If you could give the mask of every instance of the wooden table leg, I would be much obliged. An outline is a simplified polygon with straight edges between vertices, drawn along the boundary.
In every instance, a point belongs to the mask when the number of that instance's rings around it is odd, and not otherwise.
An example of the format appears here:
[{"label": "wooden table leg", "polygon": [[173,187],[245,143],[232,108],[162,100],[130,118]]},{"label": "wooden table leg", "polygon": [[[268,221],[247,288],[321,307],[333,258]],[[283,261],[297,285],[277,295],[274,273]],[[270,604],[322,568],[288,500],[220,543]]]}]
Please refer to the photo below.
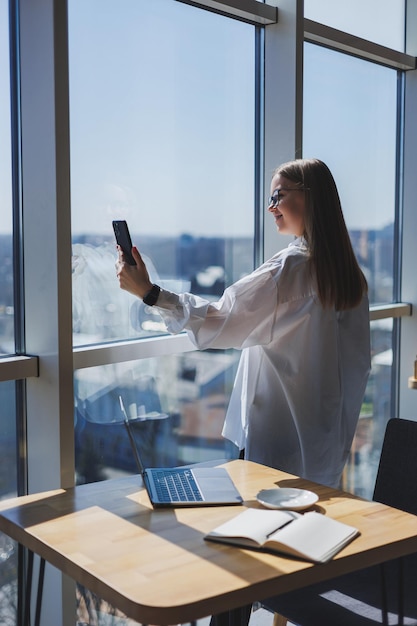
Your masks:
[{"label": "wooden table leg", "polygon": [[274,613],[273,622],[273,626],[287,626],[287,618],[277,613]]}]

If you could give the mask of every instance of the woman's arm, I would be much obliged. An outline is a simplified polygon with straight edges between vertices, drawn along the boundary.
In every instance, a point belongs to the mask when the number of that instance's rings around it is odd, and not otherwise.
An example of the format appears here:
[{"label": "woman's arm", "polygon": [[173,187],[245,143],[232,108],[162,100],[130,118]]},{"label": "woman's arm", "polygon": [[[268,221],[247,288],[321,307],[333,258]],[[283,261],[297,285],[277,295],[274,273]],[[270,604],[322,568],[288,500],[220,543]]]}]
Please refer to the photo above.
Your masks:
[{"label": "woman's arm", "polygon": [[[162,289],[155,304],[167,327],[168,332],[176,334],[186,329],[194,344],[199,348],[235,348],[239,349],[250,346],[270,343],[277,303],[277,287],[271,266],[264,266],[238,281],[226,289],[222,297],[216,303],[189,293],[177,294]],[[152,287],[146,266],[136,247],[131,250],[137,266],[131,266],[124,261],[123,253],[119,248],[119,258],[116,264],[117,274],[121,288],[143,299]]]},{"label": "woman's arm", "polygon": [[176,294],[162,290],[156,306],[166,324],[168,331],[175,334],[185,329],[196,346],[200,348],[235,348],[239,349],[253,345],[266,344],[270,342],[275,318],[277,302],[276,283],[269,270],[262,272],[257,270],[227,288],[221,298],[216,303],[190,293]]}]

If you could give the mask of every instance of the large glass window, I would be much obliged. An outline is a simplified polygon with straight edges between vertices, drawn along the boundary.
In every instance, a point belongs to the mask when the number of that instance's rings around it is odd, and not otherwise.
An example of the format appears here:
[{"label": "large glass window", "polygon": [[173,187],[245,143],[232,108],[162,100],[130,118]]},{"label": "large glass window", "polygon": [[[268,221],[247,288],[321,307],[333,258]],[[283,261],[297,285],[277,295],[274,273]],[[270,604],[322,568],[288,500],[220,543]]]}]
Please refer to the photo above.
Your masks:
[{"label": "large glass window", "polygon": [[74,344],[82,344],[162,333],[164,329],[160,319],[147,307],[120,291],[113,268],[116,255],[111,223],[113,219],[127,219],[134,242],[144,254],[155,282],[174,290],[191,289],[215,298],[225,285],[252,269],[254,221],[254,27],[170,0],[134,1],[70,0],[69,8],[71,179],[73,258]]},{"label": "large glass window", "polygon": [[[0,0],[0,166],[0,355],[15,353],[14,340],[13,254],[12,229],[12,179],[10,89],[8,11],[8,1]],[[2,409],[0,417],[0,500],[17,495],[17,462],[15,392],[15,382],[1,382],[0,387],[0,401]],[[17,604],[17,544],[4,534],[0,533],[0,624],[9,625],[16,624]]]},{"label": "large glass window", "polygon": [[[138,360],[121,363],[124,344],[94,352],[108,355],[108,365],[76,368],[74,421],[77,482],[86,482],[137,470],[121,420],[120,395],[132,420],[136,441],[147,463],[186,463],[236,455],[236,451],[220,435],[239,353],[231,351],[180,352],[186,338],[155,337],[166,332],[156,313],[119,289],[113,268],[116,257],[111,220],[127,218],[134,241],[146,256],[154,280],[168,288],[187,289],[215,299],[226,285],[252,269],[254,254],[254,180],[256,75],[263,76],[265,67],[254,68],[256,27],[176,0],[68,0],[70,81],[71,184],[73,251],[73,344],[87,346],[87,361],[97,343],[138,339]],[[392,302],[394,294],[395,177],[397,73],[393,70],[308,44],[305,49],[304,155],[323,158],[335,173],[355,251],[368,278],[372,304]],[[52,90],[59,108],[66,90],[53,81],[53,4],[0,0],[0,357],[3,378],[15,378],[17,365],[2,357],[15,354],[15,337],[24,333],[23,312],[15,310],[14,282],[21,291],[13,269],[13,250],[13,203],[12,158],[10,78],[20,81],[23,96],[21,142],[23,153],[22,192],[31,189],[38,159],[50,164],[42,142],[33,141],[34,123],[65,117],[65,107],[54,116]],[[60,325],[55,339],[46,346],[51,316],[34,316],[30,301],[27,320],[36,320],[34,354],[40,354],[39,387],[24,400],[24,387],[10,379],[0,383],[1,416],[0,421],[0,499],[16,495],[26,485],[16,484],[29,450],[31,489],[46,487],[59,478],[58,464],[68,477],[68,455],[44,456],[29,418],[28,441],[17,441],[19,406],[27,405],[29,416],[42,411],[39,437],[65,451],[65,444],[55,436],[59,399],[73,369],[66,324]],[[372,321],[372,372],[345,478],[345,488],[370,497],[386,419],[392,415],[393,343],[397,320]],[[397,50],[404,50],[405,1],[354,0],[350,3],[305,0],[305,17]],[[0,624],[17,625],[17,548],[7,536],[0,534]],[[39,223],[56,223],[54,170],[52,157],[48,176],[39,187]],[[106,623],[118,614],[79,586],[80,609],[91,606],[91,623]],[[9,5],[24,18],[14,31],[20,35],[17,73],[10,75],[9,34]],[[60,286],[67,281],[67,264],[58,263],[57,287],[48,296],[48,304],[66,315],[67,298]],[[33,118],[28,112],[37,85],[48,100]],[[66,140],[50,131],[47,144],[66,154]],[[400,386],[401,416],[413,418],[411,404]],[[27,268],[35,255],[31,236],[21,256]],[[63,376],[51,380],[51,355],[57,356]],[[46,597],[48,609],[61,601],[55,587]],[[412,346],[412,324],[403,326],[402,341]],[[404,212],[409,220],[413,208],[406,188]],[[296,90],[288,90],[289,110],[295,107]],[[290,67],[285,54],[272,62]],[[292,130],[284,134],[286,145],[292,144]],[[87,610],[79,615],[80,624],[88,621]],[[42,395],[56,400],[38,403]],[[265,111],[276,105],[267,98]],[[25,201],[22,213],[32,212]],[[143,359],[143,346],[151,346]],[[21,118],[16,108],[12,120]]]},{"label": "large glass window", "polygon": [[76,398],[75,427],[77,484],[110,478],[122,472],[135,473],[139,472],[124,423],[125,416],[121,406],[129,417],[136,443],[145,466],[169,467],[210,460],[236,457],[238,451],[234,445],[220,436],[231,391],[238,359],[238,351],[201,352],[197,351],[158,358],[145,359],[132,363],[122,363],[80,370],[75,373]]},{"label": "large glass window", "polygon": [[[396,185],[395,178],[397,146],[397,75],[396,71],[311,44],[306,44],[304,74],[304,127],[303,148],[305,156],[321,158],[328,164],[335,177],[339,190],[346,221],[357,257],[368,281],[371,304],[392,302],[394,293],[394,227],[396,216]],[[391,411],[391,383],[393,327],[392,320],[382,320],[371,323],[372,370],[349,463],[345,473],[345,487],[361,495],[371,497],[384,428]]]},{"label": "large glass window", "polygon": [[0,228],[0,354],[14,354],[14,308],[13,285],[12,216],[11,131],[10,96],[10,88],[8,14],[8,4],[6,0],[0,0],[0,92],[2,96],[0,100]]},{"label": "large glass window", "polygon": [[[70,97],[74,344],[82,344],[159,335],[166,331],[157,312],[119,289],[115,274],[116,252],[111,220],[127,219],[133,240],[145,257],[154,282],[174,291],[188,290],[211,299],[218,298],[226,286],[254,268],[255,26],[169,0],[135,1],[70,0],[69,9]],[[220,435],[231,388],[238,352],[206,351],[145,360],[76,371],[75,380],[77,481],[109,476],[115,468],[135,472],[132,454],[125,453],[126,432],[113,423],[121,420],[118,394],[122,395],[131,417],[140,430],[138,444],[150,444],[159,464],[185,463],[237,454]]]},{"label": "large glass window", "polygon": [[328,163],[337,181],[347,225],[351,234],[354,246],[369,283],[371,304],[393,302],[393,231],[395,216],[395,189],[397,124],[397,72],[393,70],[311,44],[305,44],[304,97],[304,124],[303,147],[304,155],[318,157]]}]

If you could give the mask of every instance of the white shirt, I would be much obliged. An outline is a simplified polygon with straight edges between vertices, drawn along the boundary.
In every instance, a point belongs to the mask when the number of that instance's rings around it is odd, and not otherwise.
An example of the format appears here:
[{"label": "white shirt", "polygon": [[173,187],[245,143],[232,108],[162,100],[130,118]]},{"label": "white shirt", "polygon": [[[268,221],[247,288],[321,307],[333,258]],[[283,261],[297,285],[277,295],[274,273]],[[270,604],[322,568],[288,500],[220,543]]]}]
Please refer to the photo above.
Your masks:
[{"label": "white shirt", "polygon": [[227,288],[219,301],[214,303],[188,293],[179,295],[162,290],[157,305],[170,333],[177,333],[185,329],[197,348],[234,348],[243,349],[224,425],[223,435],[245,451],[245,458],[331,486],[337,486],[349,452],[357,423],[370,369],[369,303],[366,295],[356,309],[337,312],[332,308],[324,309],[321,305],[309,270],[307,248],[303,238],[298,238],[283,251],[277,254],[252,273]]}]

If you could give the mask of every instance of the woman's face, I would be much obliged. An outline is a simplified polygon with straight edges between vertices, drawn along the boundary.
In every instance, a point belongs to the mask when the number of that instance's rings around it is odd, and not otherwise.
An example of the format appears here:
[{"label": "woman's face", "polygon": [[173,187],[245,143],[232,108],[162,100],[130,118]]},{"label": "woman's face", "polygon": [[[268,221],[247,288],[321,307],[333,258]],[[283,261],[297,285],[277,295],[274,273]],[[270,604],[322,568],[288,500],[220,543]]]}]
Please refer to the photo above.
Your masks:
[{"label": "woman's face", "polygon": [[273,214],[278,231],[282,234],[300,236],[304,234],[305,228],[304,220],[305,210],[305,194],[303,189],[298,187],[294,182],[278,174],[273,177],[271,183],[270,192],[271,200],[268,206],[268,210]]}]

